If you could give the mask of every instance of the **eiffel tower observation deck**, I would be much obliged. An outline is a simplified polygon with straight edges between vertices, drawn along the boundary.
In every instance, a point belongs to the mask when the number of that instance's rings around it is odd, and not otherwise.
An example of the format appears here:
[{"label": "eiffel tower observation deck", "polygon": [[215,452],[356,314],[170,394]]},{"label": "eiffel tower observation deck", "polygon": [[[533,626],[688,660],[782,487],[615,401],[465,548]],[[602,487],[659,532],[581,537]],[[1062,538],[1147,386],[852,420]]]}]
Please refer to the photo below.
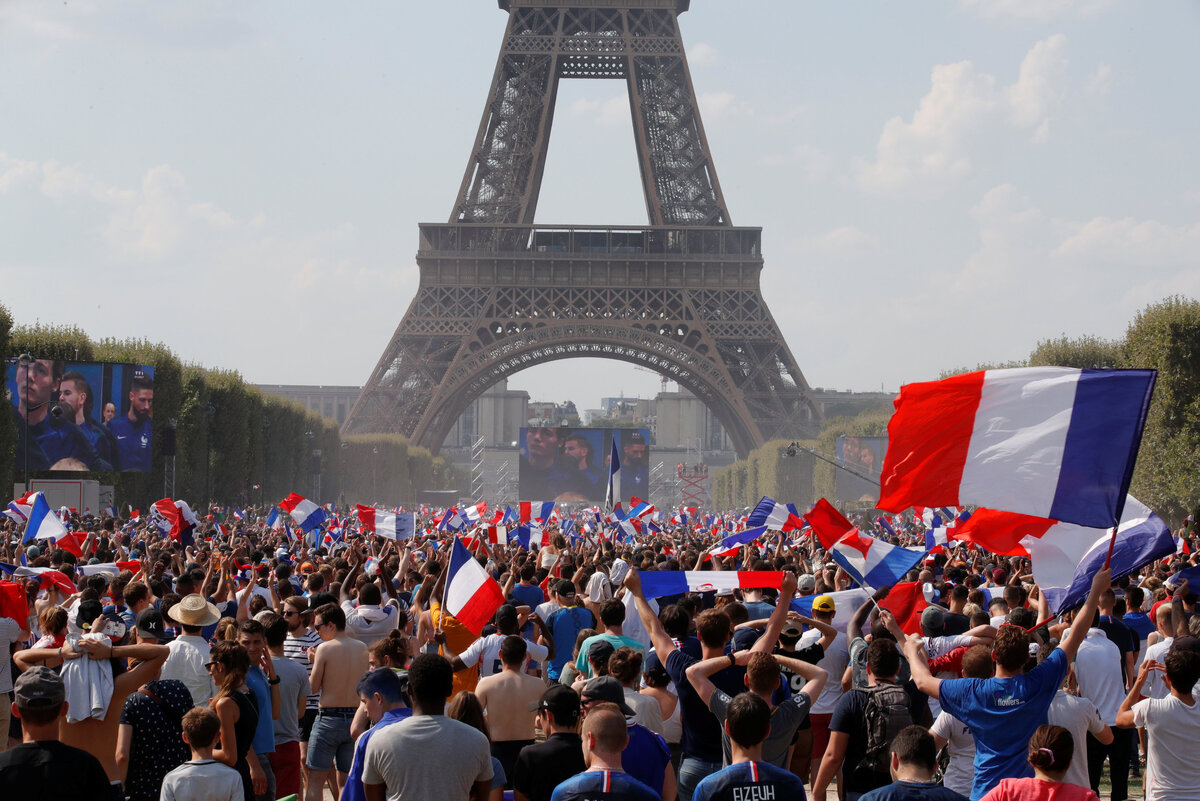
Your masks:
[{"label": "eiffel tower observation deck", "polygon": [[[740,456],[771,439],[814,436],[821,413],[763,298],[759,281],[763,263],[760,228],[733,226],[708,148],[678,26],[678,15],[688,10],[688,0],[578,0],[569,4],[539,0],[499,0],[508,19],[482,119],[449,222],[419,224],[419,289],[342,428],[345,433],[399,433],[436,452],[461,412],[491,385],[521,370],[564,358],[599,357],[634,363],[659,372],[696,395],[718,416]],[[619,79],[626,83],[649,225],[643,226],[533,224],[561,79]]]}]

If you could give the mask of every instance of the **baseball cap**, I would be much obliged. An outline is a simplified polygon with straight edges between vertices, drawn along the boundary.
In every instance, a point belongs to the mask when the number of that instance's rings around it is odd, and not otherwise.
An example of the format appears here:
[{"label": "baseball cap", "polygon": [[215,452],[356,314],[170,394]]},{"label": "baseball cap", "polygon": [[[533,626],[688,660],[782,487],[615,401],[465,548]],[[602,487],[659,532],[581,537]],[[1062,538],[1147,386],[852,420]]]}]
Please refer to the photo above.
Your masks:
[{"label": "baseball cap", "polygon": [[811,593],[815,591],[816,581],[814,576],[810,574],[802,574],[797,581],[797,590],[802,593]]},{"label": "baseball cap", "polygon": [[578,717],[580,710],[580,696],[569,686],[558,684],[547,689],[538,701],[530,707],[530,711],[548,710],[556,717]]},{"label": "baseball cap", "polygon": [[814,612],[831,613],[836,611],[836,605],[833,599],[830,595],[825,594],[815,597],[812,607]]},{"label": "baseball cap", "polygon": [[624,715],[631,716],[637,713],[626,703],[622,686],[616,678],[611,676],[594,677],[587,681],[584,686],[581,694],[583,702],[611,702],[617,705]]},{"label": "baseball cap", "polygon": [[945,617],[943,610],[939,607],[933,606],[929,606],[921,613],[921,624],[924,635],[929,636],[940,635],[944,629]]},{"label": "baseball cap", "polygon": [[165,635],[165,629],[164,620],[162,614],[159,610],[152,608],[148,608],[139,613],[136,623],[136,628],[139,634],[145,637],[160,639]]},{"label": "baseball cap", "polygon": [[81,629],[86,631],[93,622],[103,614],[103,606],[98,600],[90,599],[78,603],[75,620],[76,625]]},{"label": "baseball cap", "polygon": [[780,639],[785,640],[790,642],[798,640],[802,635],[802,628],[800,624],[794,621],[788,621],[780,632]]},{"label": "baseball cap", "polygon": [[65,686],[60,676],[44,666],[39,665],[26,670],[17,679],[14,685],[14,691],[18,706],[27,709],[48,709],[62,704],[65,699]]},{"label": "baseball cap", "polygon": [[607,664],[608,660],[615,652],[615,646],[606,640],[597,640],[591,644],[587,652],[588,660],[599,664]]},{"label": "baseball cap", "polygon": [[576,593],[575,585],[568,579],[561,579],[555,586],[555,592],[561,596],[574,596]]},{"label": "baseball cap", "polygon": [[504,621],[510,621],[515,622],[519,619],[516,608],[509,604],[502,604],[497,610],[494,617],[497,625]]}]

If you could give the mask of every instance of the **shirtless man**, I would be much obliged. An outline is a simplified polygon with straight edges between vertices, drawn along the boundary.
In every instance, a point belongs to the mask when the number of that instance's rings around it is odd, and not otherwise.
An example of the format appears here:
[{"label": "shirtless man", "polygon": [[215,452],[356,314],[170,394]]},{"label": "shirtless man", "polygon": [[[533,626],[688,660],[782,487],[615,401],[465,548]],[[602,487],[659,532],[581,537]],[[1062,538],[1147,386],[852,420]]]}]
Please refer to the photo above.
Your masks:
[{"label": "shirtless man", "polygon": [[344,786],[352,763],[354,742],[350,731],[352,720],[359,703],[356,687],[368,668],[368,649],[363,643],[347,634],[345,612],[335,604],[325,604],[314,611],[315,628],[323,642],[316,648],[310,686],[314,693],[320,693],[319,711],[312,730],[307,756],[307,766],[310,777],[306,790],[306,801],[322,801],[322,793],[328,773],[336,766],[339,791]]},{"label": "shirtless man", "polygon": [[527,651],[527,643],[518,635],[510,635],[502,641],[499,651],[502,671],[480,680],[476,690],[480,703],[484,706],[492,741],[492,754],[503,764],[506,776],[511,776],[521,748],[534,742],[534,715],[530,710],[540,699],[546,688],[544,681],[523,672]]}]

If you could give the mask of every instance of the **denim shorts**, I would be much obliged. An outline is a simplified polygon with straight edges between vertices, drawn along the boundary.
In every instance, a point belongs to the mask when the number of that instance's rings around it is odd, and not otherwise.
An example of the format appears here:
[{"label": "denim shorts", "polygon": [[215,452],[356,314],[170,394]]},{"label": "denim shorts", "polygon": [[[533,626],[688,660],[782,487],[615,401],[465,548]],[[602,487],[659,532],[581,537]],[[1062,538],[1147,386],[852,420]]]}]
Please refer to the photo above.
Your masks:
[{"label": "denim shorts", "polygon": [[351,735],[351,726],[353,718],[353,709],[346,715],[341,709],[330,712],[323,710],[316,717],[309,740],[306,764],[310,770],[323,771],[330,771],[336,762],[337,770],[348,774],[352,763],[354,747],[354,740]]}]

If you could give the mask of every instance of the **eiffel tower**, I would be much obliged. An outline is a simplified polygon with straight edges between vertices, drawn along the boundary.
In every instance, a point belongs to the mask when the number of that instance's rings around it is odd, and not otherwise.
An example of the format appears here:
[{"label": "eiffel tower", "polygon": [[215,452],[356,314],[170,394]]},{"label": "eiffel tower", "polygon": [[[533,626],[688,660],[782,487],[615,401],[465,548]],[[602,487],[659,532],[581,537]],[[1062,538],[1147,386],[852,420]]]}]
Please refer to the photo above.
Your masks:
[{"label": "eiffel tower", "polygon": [[[436,453],[460,414],[486,389],[513,373],[562,358],[597,357],[626,361],[657,371],[699,397],[721,421],[740,457],[770,439],[814,436],[821,413],[760,292],[761,228],[733,227],[703,129],[677,20],[690,0],[498,0],[508,20],[482,120],[449,223],[419,223],[419,289],[344,424],[343,433],[398,433]],[[560,79],[620,79],[627,85],[649,225],[639,227],[598,225],[561,226],[533,224]]]}]

